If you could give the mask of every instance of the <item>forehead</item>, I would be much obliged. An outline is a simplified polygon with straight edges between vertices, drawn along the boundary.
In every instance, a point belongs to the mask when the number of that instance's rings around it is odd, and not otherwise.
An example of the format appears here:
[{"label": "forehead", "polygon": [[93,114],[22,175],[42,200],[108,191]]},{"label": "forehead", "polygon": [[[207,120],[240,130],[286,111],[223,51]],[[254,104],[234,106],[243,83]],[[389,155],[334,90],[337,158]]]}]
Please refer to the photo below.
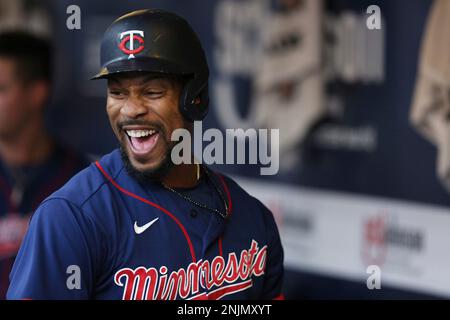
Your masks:
[{"label": "forehead", "polygon": [[0,84],[1,86],[8,85],[19,85],[23,84],[22,77],[21,79],[21,74],[18,74],[18,65],[16,59],[9,57],[0,56]]},{"label": "forehead", "polygon": [[127,72],[125,73],[120,73],[115,75],[111,75],[108,79],[108,85],[114,84],[115,85],[120,85],[131,86],[133,85],[138,86],[142,86],[150,84],[173,85],[175,81],[170,76],[158,73],[140,72]]},{"label": "forehead", "polygon": [[0,56],[0,76],[3,77],[8,77],[12,75],[15,67],[16,62],[15,61],[13,58]]}]

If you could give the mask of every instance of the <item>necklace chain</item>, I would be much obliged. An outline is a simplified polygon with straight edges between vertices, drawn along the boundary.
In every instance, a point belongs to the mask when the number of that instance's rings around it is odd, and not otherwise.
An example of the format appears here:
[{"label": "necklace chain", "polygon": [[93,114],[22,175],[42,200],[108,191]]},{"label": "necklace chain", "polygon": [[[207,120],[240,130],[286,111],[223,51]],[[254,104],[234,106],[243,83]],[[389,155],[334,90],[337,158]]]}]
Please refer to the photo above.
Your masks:
[{"label": "necklace chain", "polygon": [[[227,217],[228,209],[228,205],[222,192],[216,185],[211,178],[207,169],[204,170],[204,171],[208,179],[214,187],[214,188],[219,195],[224,205],[225,211],[225,212],[216,209],[200,203],[188,196],[164,184],[162,184],[164,188],[176,194],[187,201],[199,207],[210,211],[220,215],[221,217],[225,218]],[[198,171],[196,172],[199,172],[199,167],[201,167],[197,164]],[[199,178],[199,173],[198,175],[198,180]]]}]

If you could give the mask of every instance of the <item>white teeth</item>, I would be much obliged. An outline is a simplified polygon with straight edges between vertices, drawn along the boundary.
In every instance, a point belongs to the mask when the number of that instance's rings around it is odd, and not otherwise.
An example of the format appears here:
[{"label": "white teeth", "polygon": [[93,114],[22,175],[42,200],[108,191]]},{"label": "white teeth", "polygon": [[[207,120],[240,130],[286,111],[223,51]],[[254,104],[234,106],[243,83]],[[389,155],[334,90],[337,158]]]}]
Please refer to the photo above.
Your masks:
[{"label": "white teeth", "polygon": [[153,130],[127,130],[126,133],[131,137],[137,137],[135,138],[141,137],[145,137],[153,134],[157,131]]}]

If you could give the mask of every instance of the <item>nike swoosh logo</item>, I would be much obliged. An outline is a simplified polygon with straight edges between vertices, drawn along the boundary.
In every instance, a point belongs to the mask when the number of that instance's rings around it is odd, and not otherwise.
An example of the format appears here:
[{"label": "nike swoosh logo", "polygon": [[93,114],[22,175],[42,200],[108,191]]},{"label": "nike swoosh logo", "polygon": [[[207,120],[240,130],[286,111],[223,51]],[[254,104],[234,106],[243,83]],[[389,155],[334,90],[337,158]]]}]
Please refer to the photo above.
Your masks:
[{"label": "nike swoosh logo", "polygon": [[142,233],[158,220],[160,218],[155,218],[155,219],[142,226],[138,226],[137,223],[137,221],[135,221],[134,226],[134,230],[136,234],[140,234]]}]

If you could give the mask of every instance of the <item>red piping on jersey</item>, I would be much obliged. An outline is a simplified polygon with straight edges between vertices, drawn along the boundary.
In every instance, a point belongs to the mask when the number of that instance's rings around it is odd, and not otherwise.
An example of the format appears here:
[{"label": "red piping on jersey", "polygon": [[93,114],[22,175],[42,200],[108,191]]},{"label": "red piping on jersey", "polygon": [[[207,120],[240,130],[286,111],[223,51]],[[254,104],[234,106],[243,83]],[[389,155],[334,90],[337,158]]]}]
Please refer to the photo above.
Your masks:
[{"label": "red piping on jersey", "polygon": [[110,177],[100,164],[98,161],[94,163],[110,183],[120,191],[125,194],[147,204],[156,208],[160,210],[169,216],[179,227],[183,233],[187,241],[190,251],[193,262],[196,262],[195,252],[190,238],[186,230],[179,220],[171,213],[166,209],[160,206],[159,205],[139,196],[123,188],[114,181],[112,177]]},{"label": "red piping on jersey", "polygon": [[222,258],[223,257],[223,253],[222,240],[222,236],[220,236],[218,242],[219,250],[219,254]]},{"label": "red piping on jersey", "polygon": [[[228,199],[228,213],[230,217],[232,213],[232,203],[230,193],[228,188],[223,178],[220,174],[217,174],[217,175],[222,183],[223,186]],[[223,258],[222,236],[220,236],[218,241],[219,251],[220,256],[222,256]],[[284,294],[279,294],[281,295],[279,295],[272,299],[274,300],[285,300]]]},{"label": "red piping on jersey", "polygon": [[[228,217],[231,216],[232,212],[232,202],[229,190],[222,176],[222,175],[216,173],[216,174],[219,178],[224,188],[225,192],[227,196],[228,203],[228,207],[227,214],[228,212]],[[222,256],[223,258],[223,253],[222,236],[220,236],[218,242],[219,252],[220,256]]]},{"label": "red piping on jersey", "polygon": [[227,196],[228,202],[228,213],[230,217],[232,213],[232,202],[229,190],[222,176],[223,175],[217,174],[224,188],[225,192]]}]

